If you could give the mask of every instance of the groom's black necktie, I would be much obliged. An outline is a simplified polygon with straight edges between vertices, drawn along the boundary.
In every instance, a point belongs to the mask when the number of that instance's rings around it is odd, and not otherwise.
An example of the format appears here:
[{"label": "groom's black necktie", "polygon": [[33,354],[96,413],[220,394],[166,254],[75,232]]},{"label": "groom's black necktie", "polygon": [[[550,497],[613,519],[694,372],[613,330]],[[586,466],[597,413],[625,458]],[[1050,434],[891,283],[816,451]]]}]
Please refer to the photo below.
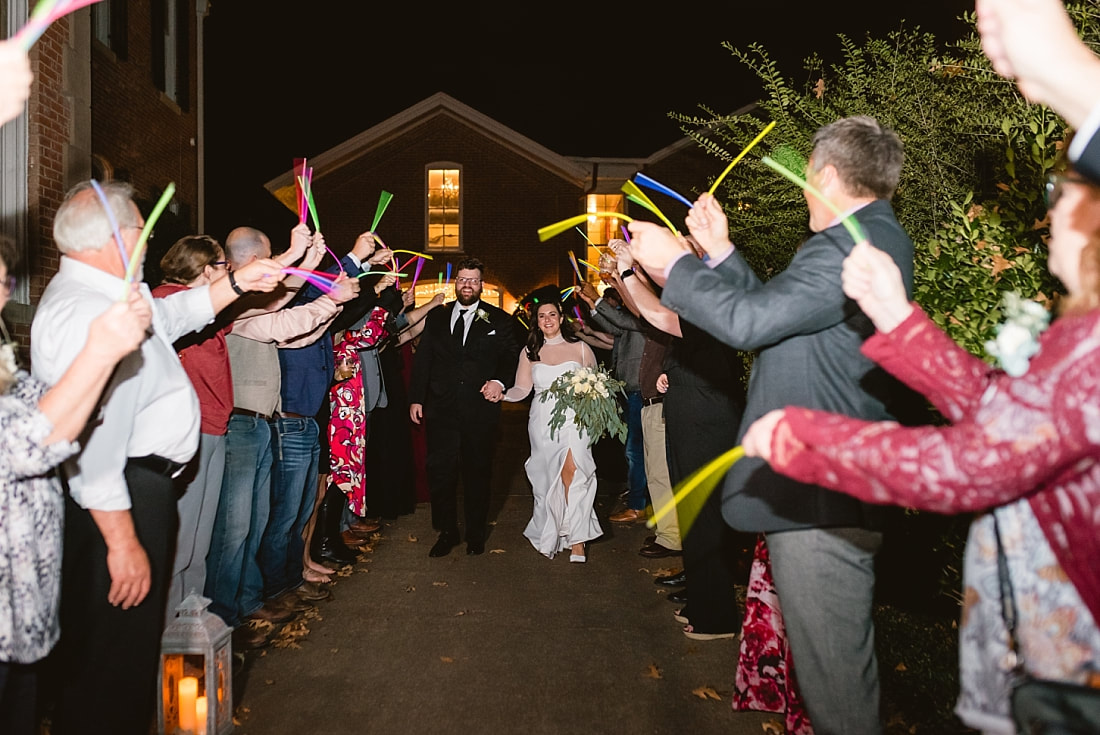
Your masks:
[{"label": "groom's black necktie", "polygon": [[465,315],[468,309],[460,309],[458,316],[455,321],[452,330],[452,336],[456,343],[461,346],[463,342],[465,323]]}]

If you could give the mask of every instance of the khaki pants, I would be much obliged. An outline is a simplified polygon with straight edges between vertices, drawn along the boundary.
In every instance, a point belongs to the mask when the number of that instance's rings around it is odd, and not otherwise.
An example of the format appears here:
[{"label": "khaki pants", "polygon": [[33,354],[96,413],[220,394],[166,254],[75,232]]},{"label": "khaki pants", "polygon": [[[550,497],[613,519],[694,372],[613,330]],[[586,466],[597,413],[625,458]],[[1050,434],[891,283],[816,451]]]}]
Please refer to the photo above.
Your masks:
[{"label": "khaki pants", "polygon": [[[666,440],[663,404],[658,403],[642,407],[641,418],[643,434],[645,468],[650,498],[655,513],[672,501],[673,495],[666,456]],[[656,522],[656,543],[668,549],[681,550],[681,539],[676,511],[673,510]]]}]

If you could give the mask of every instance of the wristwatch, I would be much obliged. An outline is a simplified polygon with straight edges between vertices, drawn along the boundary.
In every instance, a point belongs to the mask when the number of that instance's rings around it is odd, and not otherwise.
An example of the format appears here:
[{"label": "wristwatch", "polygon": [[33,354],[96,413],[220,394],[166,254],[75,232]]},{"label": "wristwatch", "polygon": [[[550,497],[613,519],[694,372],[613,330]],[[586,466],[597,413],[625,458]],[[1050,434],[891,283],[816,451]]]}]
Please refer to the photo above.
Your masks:
[{"label": "wristwatch", "polygon": [[620,279],[624,280],[629,277],[635,275],[635,272],[633,268],[629,268],[624,270],[620,273]]}]

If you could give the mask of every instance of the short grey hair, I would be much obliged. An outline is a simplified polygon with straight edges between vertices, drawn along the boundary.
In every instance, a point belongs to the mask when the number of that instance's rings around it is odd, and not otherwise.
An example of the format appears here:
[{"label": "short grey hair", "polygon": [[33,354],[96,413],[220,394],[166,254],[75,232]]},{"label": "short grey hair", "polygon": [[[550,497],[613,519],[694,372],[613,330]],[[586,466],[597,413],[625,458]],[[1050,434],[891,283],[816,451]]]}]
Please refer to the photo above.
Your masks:
[{"label": "short grey hair", "polygon": [[871,197],[888,200],[892,198],[897,188],[904,159],[903,143],[896,133],[869,116],[855,116],[838,120],[819,129],[814,135],[812,158],[815,173],[828,165],[834,166],[848,193],[855,197]]},{"label": "short grey hair", "polygon": [[[84,181],[70,189],[55,216],[53,227],[54,240],[60,252],[69,253],[102,249],[114,234],[102,202],[94,189],[91,181]],[[99,184],[119,227],[138,227],[140,220],[133,199],[133,188],[125,182],[113,181]]]},{"label": "short grey hair", "polygon": [[249,257],[254,255],[258,258],[271,257],[271,247],[269,238],[261,231],[252,227],[242,226],[231,231],[226,239],[224,247],[227,259],[231,262],[234,267],[241,267],[247,264]]}]

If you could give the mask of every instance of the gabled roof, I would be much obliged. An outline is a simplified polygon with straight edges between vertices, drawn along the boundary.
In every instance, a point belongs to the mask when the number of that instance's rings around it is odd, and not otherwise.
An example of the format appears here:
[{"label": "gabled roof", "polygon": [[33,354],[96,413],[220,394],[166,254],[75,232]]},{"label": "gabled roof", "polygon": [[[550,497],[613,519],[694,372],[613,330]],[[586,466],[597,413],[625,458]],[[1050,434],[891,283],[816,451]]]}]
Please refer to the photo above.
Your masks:
[{"label": "gabled roof", "polygon": [[[444,93],[439,92],[336,146],[308,160],[319,178],[352,163],[373,150],[411,132],[417,127],[435,118],[448,117],[479,131],[487,138],[552,173],[578,186],[583,186],[589,172],[571,160],[550,150]],[[281,190],[294,187],[294,175],[292,169],[265,183],[264,187],[278,197]]]}]

